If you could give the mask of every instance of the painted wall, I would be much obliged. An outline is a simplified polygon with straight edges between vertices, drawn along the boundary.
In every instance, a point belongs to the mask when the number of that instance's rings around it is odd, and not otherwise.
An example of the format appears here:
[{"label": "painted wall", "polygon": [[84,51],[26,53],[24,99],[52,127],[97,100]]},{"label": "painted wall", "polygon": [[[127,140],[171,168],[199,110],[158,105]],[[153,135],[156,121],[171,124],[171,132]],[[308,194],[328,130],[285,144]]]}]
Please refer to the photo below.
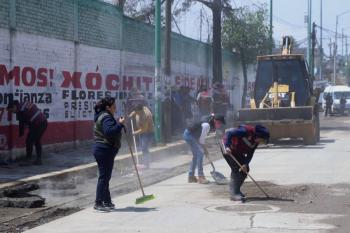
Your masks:
[{"label": "painted wall", "polygon": [[[144,92],[151,106],[153,105],[154,84],[153,80],[154,70],[153,50],[154,46],[154,28],[144,24],[122,16],[118,9],[111,5],[95,0],[48,0],[44,1],[26,0],[0,0],[0,5],[4,6],[0,11],[0,65],[0,154],[14,158],[18,155],[9,151],[24,147],[24,138],[18,138],[18,122],[14,119],[15,115],[9,115],[5,109],[10,99],[29,100],[37,104],[47,116],[49,121],[48,129],[43,139],[44,145],[68,142],[92,139],[93,107],[98,99],[108,96],[116,97],[120,111],[131,87],[137,87]],[[201,83],[212,79],[211,62],[211,47],[206,44],[172,33],[172,74],[169,80],[172,86],[191,86],[193,96]],[[231,101],[235,107],[239,105],[241,90],[241,74],[235,55],[225,51],[223,55],[223,64],[224,82],[230,93]]]}]

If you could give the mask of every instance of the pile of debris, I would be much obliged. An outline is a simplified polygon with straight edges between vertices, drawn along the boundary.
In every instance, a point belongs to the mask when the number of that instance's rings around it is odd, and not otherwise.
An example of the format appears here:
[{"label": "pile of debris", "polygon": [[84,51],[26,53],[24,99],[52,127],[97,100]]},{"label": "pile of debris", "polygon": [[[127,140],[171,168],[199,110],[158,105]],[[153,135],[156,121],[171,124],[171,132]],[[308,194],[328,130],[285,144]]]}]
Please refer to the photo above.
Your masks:
[{"label": "pile of debris", "polygon": [[0,192],[0,206],[1,208],[5,207],[24,208],[37,208],[41,207],[45,205],[45,199],[38,195],[29,194],[29,192],[39,189],[39,185],[35,184],[31,184],[27,183],[29,184],[25,184],[5,189],[1,191]]}]

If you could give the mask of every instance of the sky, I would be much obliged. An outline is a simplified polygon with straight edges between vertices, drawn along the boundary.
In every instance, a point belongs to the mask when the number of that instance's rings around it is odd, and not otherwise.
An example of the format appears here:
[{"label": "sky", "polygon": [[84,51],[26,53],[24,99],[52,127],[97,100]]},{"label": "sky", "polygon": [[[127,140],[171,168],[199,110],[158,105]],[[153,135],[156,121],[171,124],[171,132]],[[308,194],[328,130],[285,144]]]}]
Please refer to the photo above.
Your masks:
[{"label": "sky", "polygon": [[[307,14],[308,0],[273,0],[273,28],[275,41],[280,42],[283,35],[292,35],[300,43],[305,42],[302,46],[307,46],[306,42],[307,34],[307,24],[304,23],[304,18]],[[323,0],[323,28],[328,29],[335,32],[323,31],[323,46],[326,52],[329,50],[330,37],[334,43],[335,34],[336,16],[342,13],[350,10],[350,0]],[[190,12],[182,16],[178,23],[182,34],[195,39],[200,39],[200,12],[202,8],[202,14],[207,16],[211,21],[211,12],[201,4],[197,3]],[[350,36],[350,12],[339,17],[338,33],[341,33],[343,27],[344,29],[344,34]],[[233,6],[238,6],[237,7],[245,5],[253,7],[258,6],[265,3],[269,7],[270,0],[232,0]],[[320,4],[321,0],[312,0],[312,21],[319,25],[320,25]],[[207,23],[203,19],[202,36],[202,40],[206,41],[208,29]],[[338,52],[341,53],[341,39],[338,39]],[[320,30],[317,28],[317,40],[320,41]],[[345,51],[345,39],[344,41],[344,53]],[[174,31],[178,32],[175,26]],[[350,38],[348,42],[350,44]]]},{"label": "sky", "polygon": [[[273,0],[273,36],[277,46],[284,35],[292,35],[302,47],[307,47],[307,24],[303,21],[308,11],[308,0]],[[336,16],[344,12],[349,12],[339,17],[338,32],[338,53],[342,53],[342,40],[340,39],[342,30],[344,28],[344,34],[349,36],[348,44],[350,44],[350,0],[312,0],[312,21],[320,26],[320,3],[323,2],[323,46],[326,54],[329,54],[329,49],[330,39],[334,42],[335,38]],[[189,12],[182,14],[176,21],[176,25],[173,21],[172,30],[185,36],[198,40],[207,41],[208,35],[211,31],[211,11],[201,3],[196,3]],[[231,0],[232,7],[249,6],[253,8],[266,3],[269,10],[270,0]],[[174,0],[173,8],[179,6],[185,0]],[[320,43],[320,29],[317,27],[317,39],[319,45]],[[153,0],[138,0],[146,4]],[[343,52],[345,53],[345,40],[344,40]],[[114,0],[103,0],[111,3]],[[200,16],[202,11],[202,22]],[[349,46],[350,53],[350,45]]]}]

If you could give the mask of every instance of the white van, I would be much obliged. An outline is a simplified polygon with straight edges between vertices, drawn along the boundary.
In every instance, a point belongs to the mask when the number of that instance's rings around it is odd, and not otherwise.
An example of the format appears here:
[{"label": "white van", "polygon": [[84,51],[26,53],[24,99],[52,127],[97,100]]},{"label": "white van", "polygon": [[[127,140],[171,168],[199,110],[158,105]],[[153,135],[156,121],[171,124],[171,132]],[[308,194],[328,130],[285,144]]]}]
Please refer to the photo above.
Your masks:
[{"label": "white van", "polygon": [[333,99],[333,103],[331,111],[333,113],[340,113],[340,100],[343,95],[346,99],[345,113],[350,113],[350,88],[349,86],[341,85],[338,85],[334,86],[327,86],[324,91],[323,93],[322,104],[323,109],[327,108],[326,107],[326,101],[325,99],[328,94],[330,94],[331,95]]}]

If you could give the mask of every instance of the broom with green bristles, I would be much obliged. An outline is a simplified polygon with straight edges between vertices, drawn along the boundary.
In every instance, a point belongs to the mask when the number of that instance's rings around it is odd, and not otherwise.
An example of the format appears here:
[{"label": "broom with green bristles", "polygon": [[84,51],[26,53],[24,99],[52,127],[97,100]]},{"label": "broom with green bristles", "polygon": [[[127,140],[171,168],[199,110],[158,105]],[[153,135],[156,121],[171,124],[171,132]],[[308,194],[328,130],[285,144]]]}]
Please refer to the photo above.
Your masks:
[{"label": "broom with green bristles", "polygon": [[[137,166],[132,149],[131,145],[128,138],[126,136],[126,140],[129,148],[133,163],[137,176],[138,180],[142,193],[142,197],[136,199],[135,203],[137,204],[141,204],[145,202],[156,198],[155,197],[153,194],[149,195],[145,195],[145,193],[143,187],[138,170]],[[126,129],[124,126],[124,131],[125,135],[127,134]]]}]

